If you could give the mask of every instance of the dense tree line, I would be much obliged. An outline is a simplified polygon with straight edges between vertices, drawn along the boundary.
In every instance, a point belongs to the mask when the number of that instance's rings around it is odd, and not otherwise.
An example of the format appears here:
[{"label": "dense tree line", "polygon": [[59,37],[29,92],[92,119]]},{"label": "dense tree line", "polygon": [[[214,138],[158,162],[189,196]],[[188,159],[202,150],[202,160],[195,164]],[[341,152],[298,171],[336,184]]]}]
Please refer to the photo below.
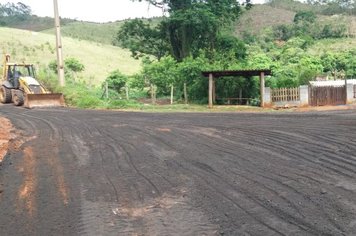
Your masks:
[{"label": "dense tree line", "polygon": [[276,39],[285,41],[291,38],[296,37],[308,37],[313,40],[317,39],[334,38],[342,38],[347,36],[347,27],[346,23],[338,21],[339,22],[327,22],[321,23],[317,21],[317,17],[315,13],[311,11],[300,11],[296,13],[294,19],[293,24],[284,24],[273,27],[273,37]]},{"label": "dense tree line", "polygon": [[9,3],[9,2],[4,4],[0,4],[0,25],[5,26],[14,22],[23,21],[24,21],[30,17],[32,13],[31,7],[21,2],[16,3]]}]

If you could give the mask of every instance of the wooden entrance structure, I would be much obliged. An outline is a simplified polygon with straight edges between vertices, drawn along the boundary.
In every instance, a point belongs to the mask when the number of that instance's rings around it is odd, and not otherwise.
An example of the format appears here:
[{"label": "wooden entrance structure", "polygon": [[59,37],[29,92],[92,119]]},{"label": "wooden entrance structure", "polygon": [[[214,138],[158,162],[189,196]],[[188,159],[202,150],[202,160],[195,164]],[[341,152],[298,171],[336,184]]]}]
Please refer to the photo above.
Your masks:
[{"label": "wooden entrance structure", "polygon": [[316,87],[310,86],[309,89],[309,104],[312,106],[322,106],[329,105],[333,106],[338,105],[345,105],[347,101],[347,97],[346,92],[345,85],[341,86],[324,86]]},{"label": "wooden entrance structure", "polygon": [[265,82],[265,76],[267,76],[272,75],[272,74],[271,70],[267,69],[264,69],[260,70],[233,70],[211,71],[206,71],[202,72],[202,76],[209,78],[209,108],[212,108],[215,100],[215,79],[217,78],[229,76],[238,76],[245,77],[259,76],[260,78],[260,89],[261,103],[261,107],[264,107]]}]

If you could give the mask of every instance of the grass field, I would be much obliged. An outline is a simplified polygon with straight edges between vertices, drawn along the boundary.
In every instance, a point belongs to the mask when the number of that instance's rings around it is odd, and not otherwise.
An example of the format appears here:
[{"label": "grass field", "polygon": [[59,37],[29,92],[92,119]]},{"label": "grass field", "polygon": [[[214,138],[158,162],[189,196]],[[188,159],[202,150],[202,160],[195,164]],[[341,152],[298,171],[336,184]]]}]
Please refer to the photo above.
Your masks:
[{"label": "grass field", "polygon": [[[100,42],[104,44],[111,44],[117,32],[123,23],[123,21],[114,22],[101,24],[102,23],[95,23],[78,21],[78,22],[69,23],[61,27],[61,31],[63,36],[78,39],[97,42]],[[41,32],[53,34],[54,29],[49,29]]]},{"label": "grass field", "polygon": [[[67,23],[61,27],[61,31],[63,36],[84,40],[96,42],[99,42],[103,44],[107,44],[112,45],[114,39],[118,31],[125,21],[120,21],[104,23],[97,23],[89,22],[77,21],[75,22],[71,22]],[[156,26],[160,22],[161,18],[154,18],[150,19],[143,19],[144,22],[148,23],[153,26]],[[54,28],[41,31],[44,33],[48,33],[52,34],[54,32]]]},{"label": "grass field", "polygon": [[[95,85],[103,81],[111,71],[118,69],[125,74],[132,74],[139,71],[141,62],[130,57],[130,52],[121,48],[98,43],[66,37],[62,37],[64,58],[72,57],[76,58],[85,65],[85,71],[77,75]],[[12,61],[24,61],[36,64],[39,67],[47,66],[49,62],[56,59],[55,44],[55,36],[50,34],[38,33],[30,31],[6,28],[0,27],[0,45],[1,54],[8,53],[12,54]]]}]

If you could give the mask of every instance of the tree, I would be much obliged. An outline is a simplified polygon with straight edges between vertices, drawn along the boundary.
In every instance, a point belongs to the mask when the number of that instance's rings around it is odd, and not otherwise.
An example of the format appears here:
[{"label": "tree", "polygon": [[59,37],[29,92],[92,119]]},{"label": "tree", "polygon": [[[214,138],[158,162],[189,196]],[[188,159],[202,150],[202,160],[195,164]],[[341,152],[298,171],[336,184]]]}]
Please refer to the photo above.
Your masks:
[{"label": "tree", "polygon": [[315,22],[317,18],[314,12],[310,11],[300,11],[298,12],[297,12],[294,18],[294,23],[298,24],[299,23],[305,23],[303,22],[313,23]]},{"label": "tree", "polygon": [[[150,0],[144,0],[156,6],[162,8],[169,13],[169,17],[164,18],[161,24],[161,32],[165,37],[166,41],[170,47],[171,54],[177,61],[181,61],[185,58],[191,56],[197,57],[201,49],[215,50],[217,38],[224,28],[226,26],[232,23],[241,14],[241,6],[239,2],[235,0]],[[250,7],[250,1],[248,0],[246,7]],[[135,0],[139,2],[143,0]]]},{"label": "tree", "polygon": [[206,5],[200,4],[196,4],[187,9],[172,12],[169,18],[162,23],[164,31],[166,32],[171,48],[171,53],[177,61],[182,61],[186,57],[191,56],[197,56],[199,49],[209,49],[213,48],[218,34],[219,26],[218,20],[214,14],[208,9]]},{"label": "tree", "polygon": [[162,95],[168,95],[170,91],[171,86],[176,84],[177,78],[177,63],[176,61],[173,57],[169,56],[165,56],[167,57],[163,57],[160,61],[148,63],[144,65],[143,72],[144,75],[150,83],[156,86],[157,86],[158,90],[157,92]]},{"label": "tree", "polygon": [[[78,59],[71,57],[64,59],[65,73],[66,77],[73,79],[75,79],[77,73],[81,72],[85,70],[85,67]],[[49,63],[48,68],[52,71],[57,74],[58,73],[57,66],[57,60],[54,60]]]},{"label": "tree", "polygon": [[8,25],[14,22],[24,21],[28,19],[28,18],[32,13],[31,7],[21,2],[15,3],[11,3],[9,2],[5,4],[0,4],[0,24],[4,26]]},{"label": "tree", "polygon": [[0,4],[0,16],[6,17],[9,16],[21,16],[26,15],[28,16],[32,14],[32,10],[31,10],[30,6],[27,5],[21,2],[15,3],[11,3],[9,2],[5,4]]},{"label": "tree", "polygon": [[84,71],[85,67],[78,59],[71,57],[70,58],[66,58],[64,62],[66,69],[67,69],[73,72],[80,72]]},{"label": "tree", "polygon": [[106,82],[108,84],[108,88],[113,90],[118,94],[120,94],[121,91],[125,86],[128,80],[128,77],[120,72],[119,70],[116,70],[111,72],[105,81],[103,85],[104,86]]},{"label": "tree", "polygon": [[133,57],[137,59],[143,56],[147,55],[151,55],[155,57],[159,60],[165,55],[169,52],[169,46],[166,40],[165,36],[159,26],[153,28],[148,24],[139,19],[134,20],[125,22],[117,34],[115,39],[120,43],[122,47],[127,48],[131,51]]}]

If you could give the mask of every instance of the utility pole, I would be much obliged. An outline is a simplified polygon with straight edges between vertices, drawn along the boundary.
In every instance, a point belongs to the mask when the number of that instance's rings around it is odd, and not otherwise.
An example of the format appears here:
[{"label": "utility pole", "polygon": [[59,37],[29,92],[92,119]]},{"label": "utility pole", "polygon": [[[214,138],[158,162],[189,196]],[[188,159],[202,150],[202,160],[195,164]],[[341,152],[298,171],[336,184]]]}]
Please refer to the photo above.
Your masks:
[{"label": "utility pole", "polygon": [[65,86],[65,85],[64,64],[63,59],[62,45],[61,38],[60,21],[58,7],[58,1],[56,0],[54,0],[54,9],[56,36],[56,42],[57,60],[57,64],[58,74],[59,84],[61,87]]}]

